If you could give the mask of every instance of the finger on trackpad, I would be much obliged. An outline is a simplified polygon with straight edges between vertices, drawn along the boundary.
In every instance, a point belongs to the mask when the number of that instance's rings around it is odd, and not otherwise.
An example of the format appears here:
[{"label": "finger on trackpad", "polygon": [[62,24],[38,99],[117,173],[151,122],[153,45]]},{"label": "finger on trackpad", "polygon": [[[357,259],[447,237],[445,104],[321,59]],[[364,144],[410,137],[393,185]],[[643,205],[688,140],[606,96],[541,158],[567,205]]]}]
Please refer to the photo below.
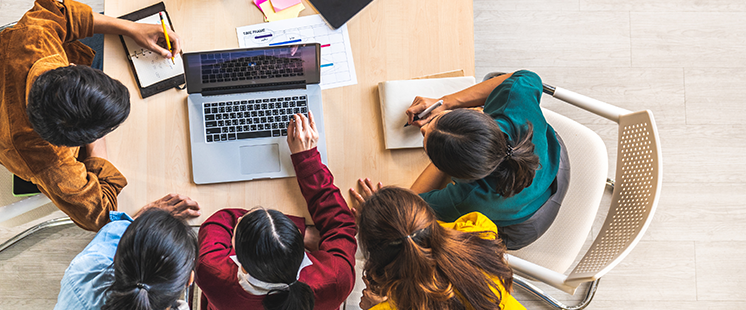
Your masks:
[{"label": "finger on trackpad", "polygon": [[241,167],[241,174],[252,174],[272,172],[280,172],[279,148],[278,144],[267,144],[265,145],[256,145],[240,147]]}]

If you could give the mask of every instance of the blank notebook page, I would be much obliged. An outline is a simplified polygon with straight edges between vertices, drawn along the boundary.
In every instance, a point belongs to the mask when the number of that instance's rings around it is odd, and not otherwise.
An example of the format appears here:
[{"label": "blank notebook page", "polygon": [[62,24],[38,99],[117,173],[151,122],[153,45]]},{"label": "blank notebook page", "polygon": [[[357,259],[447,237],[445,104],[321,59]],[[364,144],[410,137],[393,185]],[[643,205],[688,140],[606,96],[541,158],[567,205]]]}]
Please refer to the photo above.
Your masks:
[{"label": "blank notebook page", "polygon": [[415,148],[423,147],[423,138],[417,126],[402,127],[408,122],[406,111],[411,105],[416,96],[435,98],[454,93],[474,85],[476,79],[472,76],[460,77],[425,79],[388,81],[379,83],[378,88],[380,97],[385,145],[386,149]]}]

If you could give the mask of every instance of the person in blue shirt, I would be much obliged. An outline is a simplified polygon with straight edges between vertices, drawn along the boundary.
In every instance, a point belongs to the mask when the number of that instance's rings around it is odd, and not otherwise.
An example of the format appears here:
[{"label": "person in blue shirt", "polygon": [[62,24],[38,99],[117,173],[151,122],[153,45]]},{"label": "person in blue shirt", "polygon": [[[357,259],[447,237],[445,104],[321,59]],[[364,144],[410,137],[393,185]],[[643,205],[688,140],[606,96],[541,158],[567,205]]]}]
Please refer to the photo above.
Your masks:
[{"label": "person in blue shirt", "polygon": [[170,194],[145,206],[132,217],[122,212],[109,211],[110,222],[103,227],[85,249],[72,260],[61,281],[61,287],[55,309],[139,309],[143,310],[188,309],[186,303],[177,300],[194,280],[194,270],[198,249],[196,235],[184,220],[188,218],[199,216],[199,204],[185,196]]},{"label": "person in blue shirt", "polygon": [[[569,182],[569,161],[561,140],[545,119],[539,105],[543,87],[541,79],[533,72],[523,70],[510,74],[503,74],[456,93],[437,99],[417,97],[407,112],[410,123],[419,127],[424,137],[424,146],[431,163],[413,184],[412,190],[419,194],[433,209],[440,220],[451,222],[468,213],[477,211],[485,215],[497,225],[500,238],[504,240],[509,251],[519,249],[538,239],[550,226],[557,214]],[[443,104],[422,119],[415,121],[414,117],[436,102],[443,99]]]}]

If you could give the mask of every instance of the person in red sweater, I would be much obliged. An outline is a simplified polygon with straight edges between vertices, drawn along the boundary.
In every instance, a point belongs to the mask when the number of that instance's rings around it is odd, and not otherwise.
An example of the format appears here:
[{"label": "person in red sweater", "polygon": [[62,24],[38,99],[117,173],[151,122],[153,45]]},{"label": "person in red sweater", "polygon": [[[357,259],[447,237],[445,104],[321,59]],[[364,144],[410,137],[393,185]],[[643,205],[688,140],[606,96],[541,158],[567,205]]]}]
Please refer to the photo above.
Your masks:
[{"label": "person in red sweater", "polygon": [[355,281],[354,256],[357,248],[355,219],[338,189],[333,183],[333,176],[320,159],[320,155],[316,148],[318,137],[313,115],[309,113],[309,119],[297,113],[288,127],[288,142],[300,189],[307,203],[308,210],[319,233],[318,250],[308,252],[304,250],[305,223],[303,218],[285,215],[275,210],[270,210],[259,207],[250,210],[240,209],[224,209],[215,213],[201,225],[199,233],[199,257],[196,268],[196,282],[202,290],[202,309],[261,309],[331,309],[337,309],[351,292]]}]

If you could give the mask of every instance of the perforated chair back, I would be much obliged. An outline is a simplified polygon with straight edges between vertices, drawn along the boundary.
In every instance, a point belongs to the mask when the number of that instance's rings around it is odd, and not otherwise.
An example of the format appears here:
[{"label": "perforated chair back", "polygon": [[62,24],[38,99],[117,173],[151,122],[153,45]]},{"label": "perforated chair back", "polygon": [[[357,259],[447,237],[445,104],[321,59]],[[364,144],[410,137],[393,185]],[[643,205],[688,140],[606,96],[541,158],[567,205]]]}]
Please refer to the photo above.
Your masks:
[{"label": "perforated chair back", "polygon": [[591,281],[600,278],[620,262],[634,247],[641,238],[651,221],[659,198],[662,179],[661,174],[661,156],[659,148],[660,144],[654,120],[650,111],[641,111],[620,116],[616,174],[616,181],[610,209],[603,226],[590,248],[568,277],[567,283],[579,283]]},{"label": "perforated chair back", "polygon": [[[617,184],[613,185],[612,201],[604,223],[588,250],[584,253],[575,252],[575,247],[569,247],[564,251],[553,244],[562,238],[576,238],[580,236],[573,227],[567,230],[567,218],[561,214],[576,207],[568,198],[575,182],[580,181],[575,178],[576,169],[585,169],[583,162],[577,164],[570,154],[572,177],[568,193],[557,217],[547,233],[534,243],[525,248],[507,255],[508,263],[515,272],[514,284],[527,290],[556,308],[565,309],[583,309],[590,303],[597,287],[599,279],[626,257],[640,240],[652,220],[659,199],[662,180],[662,163],[659,138],[652,111],[632,112],[574,92],[544,84],[544,92],[573,105],[606,118],[619,124],[616,172]],[[580,284],[590,282],[584,299],[574,306],[568,306],[531,284],[529,280],[539,281],[573,295]],[[563,269],[569,256],[581,257],[579,262],[567,275]],[[552,122],[552,113],[545,113],[549,122],[564,139],[565,134]],[[596,179],[591,187],[595,190],[602,182]],[[596,196],[588,196],[586,200],[596,202]],[[565,140],[569,152],[578,146],[569,145]],[[558,262],[546,262],[553,256],[557,257]]]},{"label": "perforated chair back", "polygon": [[605,190],[608,169],[608,154],[606,146],[600,137],[595,132],[573,120],[547,109],[542,109],[546,119],[563,141],[567,150],[570,163],[570,181],[566,195],[559,210],[558,214],[551,226],[540,238],[531,244],[519,250],[510,252],[510,254],[559,273],[565,273],[576,260],[589,235]]}]

